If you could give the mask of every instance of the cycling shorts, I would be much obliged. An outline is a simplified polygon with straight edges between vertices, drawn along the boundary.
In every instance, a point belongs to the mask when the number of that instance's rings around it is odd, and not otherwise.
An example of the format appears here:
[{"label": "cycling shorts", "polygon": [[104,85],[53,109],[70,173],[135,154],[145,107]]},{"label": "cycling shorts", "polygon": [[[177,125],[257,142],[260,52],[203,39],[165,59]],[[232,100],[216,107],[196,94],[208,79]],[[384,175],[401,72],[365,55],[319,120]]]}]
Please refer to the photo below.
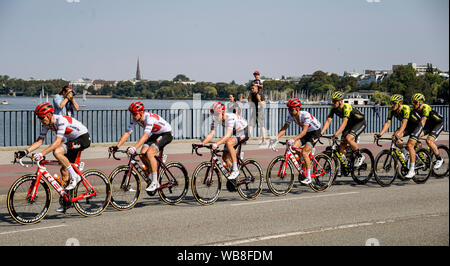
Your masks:
[{"label": "cycling shorts", "polygon": [[81,151],[82,151],[90,146],[91,142],[91,141],[90,137],[88,133],[86,133],[71,141],[68,141],[62,145],[65,151],[65,156],[68,158],[69,162],[78,164],[80,159]]},{"label": "cycling shorts", "polygon": [[444,122],[442,121],[443,122],[431,124],[427,122],[423,130],[425,135],[428,135],[434,138],[435,139],[437,139],[444,127]]},{"label": "cycling shorts", "polygon": [[315,130],[313,131],[307,132],[305,136],[300,139],[302,146],[308,144],[313,147],[314,147],[317,142],[319,139],[321,135],[320,130],[321,132],[320,128],[319,130]]},{"label": "cycling shorts", "polygon": [[418,142],[421,132],[422,134],[423,128],[421,123],[412,123],[414,124],[408,123],[404,132],[404,136],[409,136],[409,139],[412,139]]},{"label": "cycling shorts", "polygon": [[366,122],[364,118],[363,120],[362,120],[352,123],[347,124],[342,134],[341,140],[344,140],[347,135],[349,134],[355,137],[355,138],[359,136],[364,130],[366,127]]},{"label": "cycling shorts", "polygon": [[164,132],[166,133],[156,134],[152,134],[147,140],[144,145],[144,146],[148,146],[146,147],[152,146],[156,148],[158,152],[164,149],[165,146],[172,142],[173,138],[171,132]]}]

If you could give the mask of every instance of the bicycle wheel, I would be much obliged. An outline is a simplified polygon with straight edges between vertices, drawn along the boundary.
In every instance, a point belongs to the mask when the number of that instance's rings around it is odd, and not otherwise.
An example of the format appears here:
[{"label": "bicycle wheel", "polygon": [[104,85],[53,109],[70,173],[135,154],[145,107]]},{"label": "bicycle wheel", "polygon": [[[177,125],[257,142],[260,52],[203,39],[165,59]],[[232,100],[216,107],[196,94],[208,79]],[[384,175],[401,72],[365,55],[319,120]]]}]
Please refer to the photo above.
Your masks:
[{"label": "bicycle wheel", "polygon": [[128,210],[134,207],[138,201],[141,191],[141,184],[140,177],[137,171],[133,169],[129,177],[129,169],[130,169],[128,165],[122,165],[113,170],[109,177],[111,188],[111,204],[115,209],[120,210]]},{"label": "bicycle wheel", "polygon": [[17,222],[24,225],[37,223],[45,217],[49,211],[52,199],[52,194],[49,186],[47,182],[41,179],[34,200],[30,201],[29,195],[37,180],[36,174],[29,174],[21,177],[15,181],[9,190],[7,197],[7,208],[12,218]]},{"label": "bicycle wheel", "polygon": [[210,205],[214,203],[218,198],[221,191],[221,177],[219,172],[216,168],[212,169],[211,162],[203,162],[196,168],[193,174],[191,182],[192,182],[191,186],[192,192],[197,202],[203,205]]},{"label": "bicycle wheel", "polygon": [[93,192],[89,185],[90,184],[95,190],[96,194],[80,200],[73,202],[74,208],[82,215],[88,217],[96,216],[101,214],[107,207],[110,201],[111,197],[111,190],[110,183],[106,175],[99,170],[94,169],[90,169],[83,172],[82,174],[89,184],[87,184],[85,182],[83,179],[79,182],[75,188],[72,193],[72,199],[73,199],[84,194],[88,195]]},{"label": "bicycle wheel", "polygon": [[186,169],[181,163],[177,162],[169,162],[166,167],[161,170],[158,178],[159,183],[163,188],[158,190],[159,195],[162,200],[168,204],[177,204],[181,202],[185,197],[187,193],[189,184],[189,177]]},{"label": "bicycle wheel", "polygon": [[422,184],[426,182],[430,176],[432,171],[432,157],[428,151],[428,150],[424,148],[421,148],[416,151],[416,156],[415,169],[416,173],[414,177],[412,178],[414,182],[418,184]]},{"label": "bicycle wheel", "polygon": [[270,190],[274,195],[279,196],[286,195],[292,188],[294,184],[294,168],[289,160],[285,166],[285,155],[281,155],[274,158],[269,164],[266,174],[266,181],[267,185]]},{"label": "bicycle wheel", "polygon": [[331,187],[334,181],[335,173],[335,169],[334,160],[324,153],[319,154],[315,155],[317,162],[313,160],[311,162],[311,170],[317,176],[313,178],[312,177],[312,181],[309,185],[314,191],[319,192],[323,192],[327,190],[327,189]]},{"label": "bicycle wheel", "polygon": [[448,147],[444,145],[439,145],[437,146],[439,154],[444,161],[444,162],[441,167],[437,168],[439,169],[434,169],[434,165],[436,160],[436,157],[432,151],[430,151],[430,155],[431,154],[433,158],[432,169],[432,175],[436,177],[437,178],[442,178],[446,176],[449,176],[450,168],[449,162],[450,152]]},{"label": "bicycle wheel", "polygon": [[374,176],[378,184],[383,187],[387,187],[391,185],[398,175],[397,170],[397,162],[392,155],[390,150],[382,150],[377,156],[375,160],[374,169]]},{"label": "bicycle wheel", "polygon": [[252,159],[246,159],[242,165],[241,164],[240,170],[241,174],[237,177],[236,181],[238,193],[239,193],[241,197],[247,200],[252,200],[258,197],[262,191],[263,173],[262,169],[258,162]]},{"label": "bicycle wheel", "polygon": [[363,148],[359,150],[361,154],[365,158],[362,164],[358,167],[353,166],[352,168],[351,175],[353,180],[358,184],[362,185],[367,183],[371,178],[373,174],[374,158],[372,154],[368,149]]}]

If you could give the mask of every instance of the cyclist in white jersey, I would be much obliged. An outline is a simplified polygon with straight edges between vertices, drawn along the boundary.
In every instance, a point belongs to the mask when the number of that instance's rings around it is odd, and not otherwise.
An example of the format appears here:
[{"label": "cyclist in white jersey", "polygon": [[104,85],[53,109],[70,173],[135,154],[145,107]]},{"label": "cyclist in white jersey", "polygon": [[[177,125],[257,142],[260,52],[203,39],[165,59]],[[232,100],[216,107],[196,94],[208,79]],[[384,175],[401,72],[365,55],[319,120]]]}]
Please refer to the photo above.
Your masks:
[{"label": "cyclist in white jersey", "polygon": [[[71,164],[72,163],[78,164],[80,159],[81,151],[89,147],[90,145],[90,139],[87,128],[80,122],[74,118],[61,115],[55,115],[53,106],[48,103],[42,103],[36,107],[35,112],[36,115],[40,120],[43,126],[37,141],[32,144],[26,149],[23,151],[16,152],[16,157],[20,158],[33,151],[39,148],[43,143],[46,135],[49,130],[56,131],[56,139],[45,149],[41,153],[34,154],[33,159],[37,161],[42,160],[45,155],[51,152],[53,152],[54,157],[62,164],[61,173],[62,179],[65,183],[69,181],[69,174],[71,179],[69,185],[64,189],[69,190],[74,189],[76,185],[82,178],[76,173]],[[63,142],[64,136],[67,140],[67,142]]]},{"label": "cyclist in white jersey", "polygon": [[[321,123],[314,117],[309,112],[301,110],[301,101],[297,98],[292,98],[287,104],[288,109],[290,113],[282,129],[281,129],[276,137],[276,139],[271,146],[274,147],[278,141],[280,137],[284,135],[287,129],[294,120],[303,130],[296,136],[287,142],[295,148],[299,148],[302,144],[303,146],[301,155],[304,159],[307,171],[307,178],[301,181],[302,183],[307,184],[312,183],[311,174],[311,161],[309,158],[309,154],[314,146],[316,142],[321,135],[320,133]],[[301,142],[300,144],[299,139]]]},{"label": "cyclist in white jersey", "polygon": [[238,115],[231,113],[225,112],[225,105],[220,102],[216,102],[211,106],[210,112],[215,116],[211,125],[211,130],[208,136],[202,141],[202,145],[206,145],[208,143],[214,138],[216,125],[218,124],[223,126],[226,128],[226,132],[224,136],[212,145],[212,149],[217,149],[217,147],[225,143],[226,144],[226,148],[223,155],[223,159],[228,165],[232,164],[232,171],[228,179],[235,180],[240,173],[237,164],[237,159],[235,147],[240,143],[244,142],[248,140],[248,125],[246,120]]},{"label": "cyclist in white jersey", "polygon": [[123,134],[116,146],[109,147],[109,152],[117,151],[120,146],[126,141],[133,131],[136,124],[144,128],[144,132],[141,137],[134,146],[128,148],[128,154],[134,154],[142,145],[141,153],[146,155],[139,157],[145,165],[151,172],[152,178],[152,182],[146,189],[146,191],[154,191],[160,187],[160,185],[157,179],[157,161],[155,157],[158,153],[162,149],[173,140],[172,133],[171,135],[172,127],[168,122],[156,114],[148,112],[144,112],[144,106],[142,102],[136,101],[131,104],[128,109],[132,113],[133,119],[127,129]]}]

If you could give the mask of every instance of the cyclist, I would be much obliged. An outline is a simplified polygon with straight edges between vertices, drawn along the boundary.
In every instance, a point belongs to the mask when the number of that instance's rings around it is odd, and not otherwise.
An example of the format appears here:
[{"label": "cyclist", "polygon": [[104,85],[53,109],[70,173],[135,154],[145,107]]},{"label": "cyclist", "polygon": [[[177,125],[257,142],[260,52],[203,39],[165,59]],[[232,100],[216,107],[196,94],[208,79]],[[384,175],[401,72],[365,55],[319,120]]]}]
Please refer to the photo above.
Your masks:
[{"label": "cyclist", "polygon": [[434,169],[437,169],[441,167],[444,161],[444,160],[439,154],[435,141],[443,129],[444,123],[443,116],[432,109],[429,105],[424,103],[425,99],[424,95],[420,93],[415,93],[412,98],[412,103],[415,113],[416,111],[421,118],[421,120],[423,131],[420,135],[421,138],[425,134],[429,135],[426,140],[427,144],[436,156],[437,160],[434,166]]},{"label": "cyclist", "polygon": [[172,129],[171,125],[165,120],[156,114],[144,111],[145,108],[143,103],[139,101],[135,101],[130,105],[128,109],[133,118],[130,124],[125,131],[116,145],[109,147],[109,152],[115,152],[126,141],[133,131],[136,124],[144,128],[144,132],[135,145],[127,149],[127,154],[135,154],[137,150],[142,146],[141,153],[146,155],[141,155],[140,158],[148,170],[146,170],[147,174],[151,171],[152,179],[151,184],[146,189],[146,191],[152,192],[160,187],[157,177],[157,161],[155,155],[174,139],[171,133]]},{"label": "cyclist", "polygon": [[329,113],[321,131],[321,135],[327,130],[332,120],[334,115],[336,115],[342,119],[342,123],[332,137],[335,138],[342,133],[340,148],[340,152],[343,158],[344,158],[343,154],[348,143],[355,153],[356,159],[354,166],[357,167],[361,166],[365,159],[365,156],[360,153],[358,144],[356,142],[356,138],[363,132],[366,127],[366,123],[364,114],[350,104],[343,101],[344,97],[343,92],[338,91],[333,93],[332,98],[332,106],[330,109]]},{"label": "cyclist", "polygon": [[[280,137],[284,135],[286,131],[290,124],[294,121],[302,128],[301,132],[296,136],[288,140],[289,144],[295,148],[299,148],[302,144],[303,146],[301,155],[304,159],[306,167],[307,178],[301,181],[304,184],[309,184],[312,182],[311,175],[311,161],[309,158],[309,154],[312,150],[315,144],[317,139],[321,136],[320,132],[321,124],[315,117],[308,112],[301,109],[302,103],[298,98],[292,98],[287,104],[289,115],[284,125],[278,133],[275,143],[271,145],[274,145],[278,141]],[[300,144],[299,139],[301,142]]]},{"label": "cyclist", "polygon": [[[54,107],[49,103],[45,102],[37,106],[35,110],[35,114],[39,119],[43,126],[37,141],[36,141],[23,151],[19,151],[15,153],[15,158],[20,158],[37,149],[43,144],[45,137],[49,130],[56,131],[56,138],[48,147],[41,152],[33,155],[33,160],[38,161],[42,160],[45,155],[52,152],[55,158],[59,161],[62,166],[60,170],[63,182],[61,182],[63,186],[69,181],[69,175],[70,177],[70,183],[64,188],[67,190],[73,190],[81,178],[72,167],[71,163],[78,164],[80,160],[81,152],[82,151],[90,146],[91,140],[87,128],[80,122],[74,118],[67,116],[54,114]],[[65,207],[62,206],[56,210],[60,212],[65,212]],[[65,143],[63,140],[64,136],[67,140]]]},{"label": "cyclist", "polygon": [[[392,139],[396,141],[397,147],[401,148],[404,154],[407,154],[409,151],[409,170],[405,178],[410,178],[414,177],[415,173],[415,156],[416,156],[414,147],[423,129],[420,121],[420,117],[416,113],[412,112],[410,106],[403,104],[403,95],[395,94],[390,98],[391,108],[389,111],[387,120],[383,126],[379,134],[375,134],[374,137],[376,139],[380,138],[389,128],[393,115],[402,122],[400,128],[397,129],[392,136]],[[407,144],[407,150],[403,147],[401,138],[404,136],[409,136]]]},{"label": "cyclist", "polygon": [[213,119],[210,132],[202,142],[202,146],[208,143],[214,138],[216,125],[217,124],[224,126],[226,129],[225,135],[216,142],[212,144],[212,149],[217,149],[221,145],[225,143],[226,147],[224,151],[223,158],[227,165],[232,165],[232,171],[228,178],[230,180],[235,180],[237,176],[239,176],[240,172],[237,165],[237,159],[235,147],[239,144],[248,140],[248,124],[246,120],[237,114],[225,112],[225,105],[220,102],[215,102],[210,109],[210,113],[213,114]]}]

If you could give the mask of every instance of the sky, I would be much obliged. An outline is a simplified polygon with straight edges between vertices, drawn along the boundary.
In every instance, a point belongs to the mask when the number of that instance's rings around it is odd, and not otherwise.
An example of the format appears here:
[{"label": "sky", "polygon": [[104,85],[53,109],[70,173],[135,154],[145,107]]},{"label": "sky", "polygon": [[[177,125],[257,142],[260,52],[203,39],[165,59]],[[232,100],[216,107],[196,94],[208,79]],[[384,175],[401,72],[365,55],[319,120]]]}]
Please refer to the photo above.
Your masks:
[{"label": "sky", "polygon": [[320,70],[341,75],[346,71],[363,73],[367,69],[392,69],[392,65],[414,62],[420,65],[430,63],[444,71],[449,71],[449,0],[174,0],[0,0],[0,75],[7,75],[13,78],[57,79],[76,80],[83,77],[110,80],[127,80],[135,77],[137,59],[139,56],[142,78],[152,80],[171,80],[179,73],[197,81],[244,83],[253,78],[252,74],[256,69],[265,77],[298,76]]}]

